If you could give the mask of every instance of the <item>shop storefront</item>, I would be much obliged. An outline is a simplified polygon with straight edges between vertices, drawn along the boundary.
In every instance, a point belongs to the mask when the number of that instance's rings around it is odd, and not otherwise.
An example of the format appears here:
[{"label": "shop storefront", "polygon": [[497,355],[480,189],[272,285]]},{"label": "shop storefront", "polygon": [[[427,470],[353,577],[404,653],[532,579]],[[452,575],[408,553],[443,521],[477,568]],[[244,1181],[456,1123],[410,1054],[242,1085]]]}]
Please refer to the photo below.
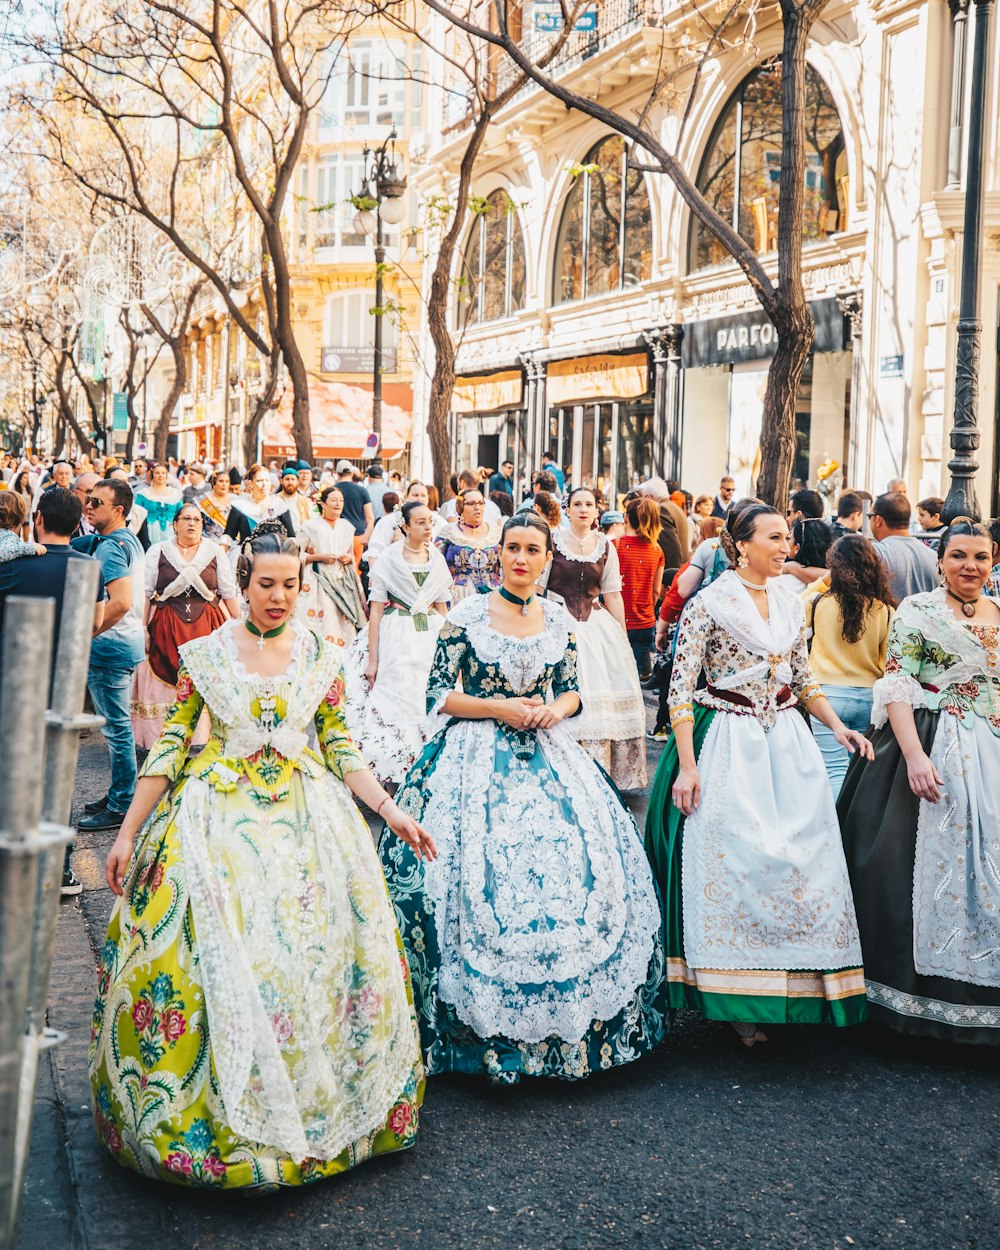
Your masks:
[{"label": "shop storefront", "polygon": [[454,463],[456,468],[487,467],[494,471],[507,459],[514,464],[514,481],[519,482],[530,461],[526,410],[524,404],[525,390],[522,368],[518,368],[486,374],[456,377],[452,398]]},{"label": "shop storefront", "polygon": [[[722,474],[735,478],[737,496],[751,493],[759,468],[759,449],[764,396],[769,365],[778,341],[774,327],[760,310],[686,324],[681,354],[683,367],[682,427],[680,477],[686,489],[696,493],[713,493]],[[815,325],[814,348],[803,373],[796,401],[796,444],[793,478],[809,484],[816,482],[820,465],[831,459],[846,467],[851,461],[853,355],[849,327],[842,299],[828,298],[810,303]]]},{"label": "shop storefront", "polygon": [[546,424],[539,454],[551,455],[562,468],[568,483],[591,486],[611,502],[619,502],[626,492],[653,473],[655,460],[654,405],[648,352],[619,354],[595,355],[548,363],[546,374]]}]

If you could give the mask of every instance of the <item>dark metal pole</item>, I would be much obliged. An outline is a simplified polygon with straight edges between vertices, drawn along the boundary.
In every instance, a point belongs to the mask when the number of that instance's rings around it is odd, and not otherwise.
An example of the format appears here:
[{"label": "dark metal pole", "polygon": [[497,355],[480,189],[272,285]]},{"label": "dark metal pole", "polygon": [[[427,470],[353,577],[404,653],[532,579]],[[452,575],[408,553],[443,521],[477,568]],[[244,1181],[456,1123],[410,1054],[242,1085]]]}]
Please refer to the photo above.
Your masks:
[{"label": "dark metal pole", "polygon": [[376,266],[375,297],[376,303],[375,314],[373,364],[373,432],[379,441],[374,456],[380,456],[382,448],[382,341],[383,268],[385,256],[381,214],[381,201],[379,200],[375,209],[376,219],[376,237],[375,250]]},{"label": "dark metal pole", "polygon": [[994,0],[977,0],[975,7],[975,28],[971,83],[971,106],[969,119],[961,287],[956,358],[955,402],[950,444],[954,454],[948,465],[952,479],[942,515],[946,523],[962,514],[978,520],[980,515],[975,488],[975,476],[979,466],[975,455],[981,442],[978,428],[979,366],[981,340],[980,301],[980,253],[983,188],[983,140],[987,77],[987,57],[990,17]]}]

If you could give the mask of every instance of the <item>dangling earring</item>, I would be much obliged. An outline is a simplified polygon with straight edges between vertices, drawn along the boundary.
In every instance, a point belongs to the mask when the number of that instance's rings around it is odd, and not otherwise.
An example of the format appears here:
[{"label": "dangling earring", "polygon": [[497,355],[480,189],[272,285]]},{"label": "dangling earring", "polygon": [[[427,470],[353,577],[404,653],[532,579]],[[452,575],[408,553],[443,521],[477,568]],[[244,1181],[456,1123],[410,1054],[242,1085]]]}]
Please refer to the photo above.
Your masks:
[{"label": "dangling earring", "polygon": [[741,554],[738,559],[737,563],[739,568],[745,569],[749,567],[749,560],[745,554]]}]

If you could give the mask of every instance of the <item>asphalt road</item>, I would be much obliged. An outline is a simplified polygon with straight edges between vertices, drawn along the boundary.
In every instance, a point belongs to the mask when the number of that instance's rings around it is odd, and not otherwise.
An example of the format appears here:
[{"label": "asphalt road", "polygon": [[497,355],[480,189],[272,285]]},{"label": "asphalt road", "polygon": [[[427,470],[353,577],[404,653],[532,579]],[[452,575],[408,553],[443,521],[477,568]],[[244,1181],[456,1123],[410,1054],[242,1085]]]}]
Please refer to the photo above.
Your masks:
[{"label": "asphalt road", "polygon": [[[41,1075],[19,1250],[223,1250],[405,1247],[409,1250],[584,1250],[618,1246],[796,1250],[901,1247],[911,1250],[996,1250],[1000,1237],[1000,1054],[904,1041],[874,1028],[773,1030],[770,1044],[745,1052],[726,1029],[682,1012],[662,1049],[636,1065],[573,1084],[538,1081],[499,1091],[473,1079],[434,1078],[429,1085],[417,1143],[412,1151],[368,1164],[345,1177],[265,1197],[206,1195],[143,1181],[107,1160],[95,1142],[87,1104],[86,1049],[95,956],[112,903],[101,865],[111,834],[79,838],[74,863],[87,888],[79,902],[62,905],[50,1020],[71,1034]],[[76,802],[104,793],[107,754],[96,736],[83,744]]]}]

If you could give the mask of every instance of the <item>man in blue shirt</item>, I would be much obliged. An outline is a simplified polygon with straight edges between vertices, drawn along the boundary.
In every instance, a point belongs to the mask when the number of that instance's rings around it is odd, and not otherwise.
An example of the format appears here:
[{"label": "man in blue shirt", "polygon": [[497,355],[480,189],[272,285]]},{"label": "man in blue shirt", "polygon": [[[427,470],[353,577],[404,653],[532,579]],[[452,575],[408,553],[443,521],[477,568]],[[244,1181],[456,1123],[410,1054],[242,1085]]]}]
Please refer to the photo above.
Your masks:
[{"label": "man in blue shirt", "polygon": [[89,497],[86,513],[97,534],[74,540],[74,547],[92,554],[101,562],[107,594],[104,620],[92,643],[87,685],[96,712],[106,719],[103,731],[109,750],[112,776],[107,796],[86,806],[78,828],[90,831],[116,828],[121,822],[133,796],[137,774],[134,736],[130,716],[130,699],[134,671],[145,655],[142,616],[144,601],[144,554],[139,540],[124,522],[132,507],[133,493],[127,482],[117,478],[98,482]]},{"label": "man in blue shirt", "polygon": [[[38,542],[48,548],[44,556],[23,556],[0,565],[0,632],[3,626],[5,600],[8,595],[51,598],[55,601],[55,618],[50,676],[50,688],[54,679],[56,652],[69,559],[90,560],[88,556],[73,550],[70,545],[70,539],[79,525],[82,513],[81,503],[70,490],[54,486],[40,497],[35,517],[35,532]],[[94,612],[93,633],[100,629],[104,613],[104,577],[99,573],[97,600]]]},{"label": "man in blue shirt", "polygon": [[[55,601],[55,617],[50,675],[50,690],[55,677],[56,649],[59,635],[67,572],[71,561],[92,561],[90,557],[71,549],[70,539],[79,526],[82,513],[82,502],[69,490],[54,485],[40,496],[35,517],[35,534],[38,541],[46,546],[46,554],[42,556],[24,556],[0,565],[0,630],[2,630],[5,602],[8,595],[51,598]],[[66,850],[61,894],[69,896],[81,893],[83,887],[70,868],[70,851]],[[104,579],[99,569],[97,593],[92,626],[95,635],[102,626],[104,615]]]},{"label": "man in blue shirt", "polygon": [[490,477],[488,485],[488,493],[503,492],[513,496],[513,486],[512,479],[515,465],[509,460],[505,460],[501,465],[498,471]]},{"label": "man in blue shirt", "polygon": [[565,478],[563,472],[556,459],[554,454],[550,452],[543,462],[542,470],[551,473],[555,479],[558,491],[561,495],[565,490]]}]

